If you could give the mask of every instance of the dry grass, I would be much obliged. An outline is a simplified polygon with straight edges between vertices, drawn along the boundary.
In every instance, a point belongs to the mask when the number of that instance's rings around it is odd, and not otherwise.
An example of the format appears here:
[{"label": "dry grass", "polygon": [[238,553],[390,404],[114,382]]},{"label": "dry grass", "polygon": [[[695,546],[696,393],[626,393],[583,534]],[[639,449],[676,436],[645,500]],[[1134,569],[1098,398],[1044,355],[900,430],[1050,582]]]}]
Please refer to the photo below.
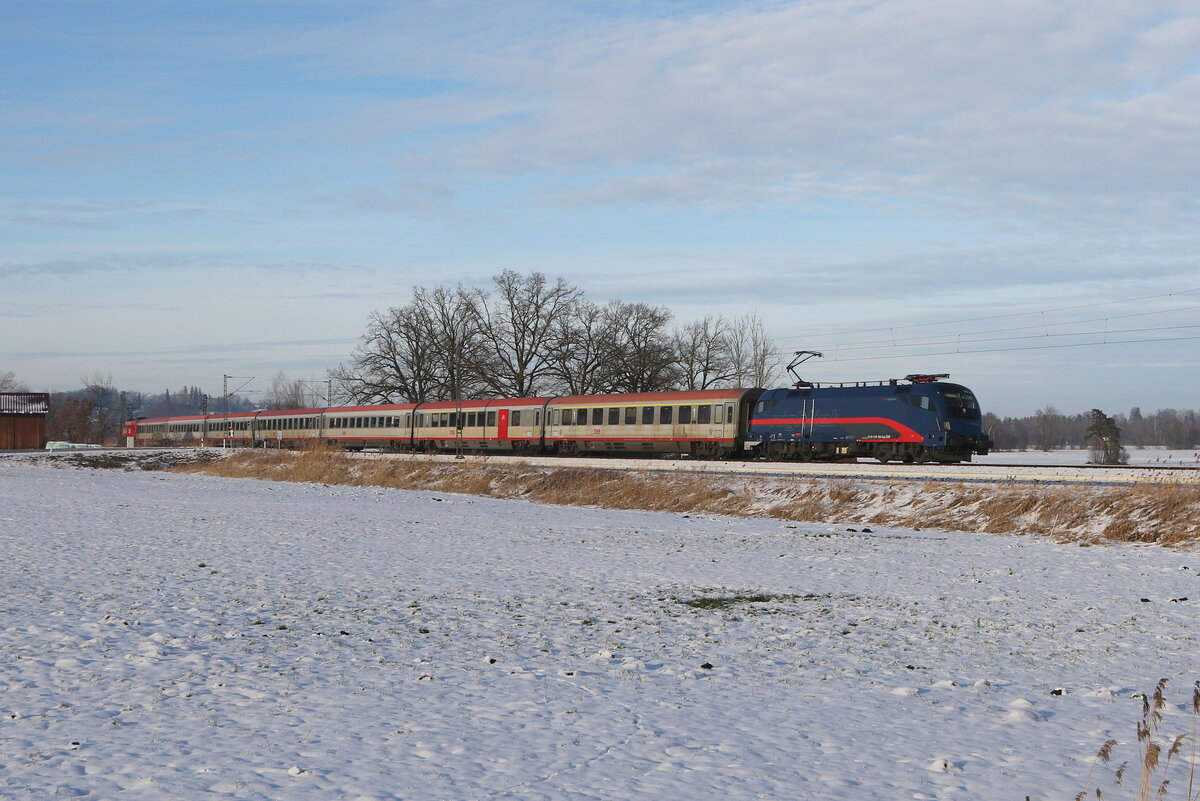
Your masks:
[{"label": "dry grass", "polygon": [[[1190,712],[1191,716],[1190,732],[1173,735],[1160,733],[1160,727],[1168,704],[1165,696],[1166,678],[1159,681],[1152,695],[1138,694],[1142,704],[1142,715],[1136,726],[1137,760],[1133,767],[1139,778],[1133,797],[1137,801],[1164,801],[1169,797],[1180,797],[1171,791],[1172,783],[1185,786],[1182,797],[1186,801],[1199,801],[1200,792],[1196,787],[1197,751],[1197,730],[1200,719],[1200,682],[1195,682],[1192,689]],[[1110,765],[1114,750],[1122,745],[1116,739],[1110,739],[1103,744],[1095,756],[1100,764]],[[1121,788],[1131,765],[1125,760],[1112,773],[1112,786]],[[1081,801],[1092,794],[1091,772],[1084,782],[1085,788],[1074,797],[1074,801]],[[1176,757],[1187,762],[1187,766],[1173,772],[1171,766]],[[1106,798],[1102,788],[1095,786],[1094,793],[1097,799]]]},{"label": "dry grass", "polygon": [[179,467],[183,471],[231,477],[461,493],[563,505],[658,511],[770,517],[809,522],[866,523],[891,526],[1050,536],[1061,541],[1154,543],[1173,547],[1200,541],[1200,488],[1186,485],[1115,486],[1095,487],[961,484],[904,482],[864,483],[849,479],[787,479],[710,474],[635,473],[599,468],[557,468],[536,462],[499,464],[476,461],[459,464],[421,458],[355,459],[338,450],[316,448],[296,453],[272,451],[240,452],[218,461]]}]

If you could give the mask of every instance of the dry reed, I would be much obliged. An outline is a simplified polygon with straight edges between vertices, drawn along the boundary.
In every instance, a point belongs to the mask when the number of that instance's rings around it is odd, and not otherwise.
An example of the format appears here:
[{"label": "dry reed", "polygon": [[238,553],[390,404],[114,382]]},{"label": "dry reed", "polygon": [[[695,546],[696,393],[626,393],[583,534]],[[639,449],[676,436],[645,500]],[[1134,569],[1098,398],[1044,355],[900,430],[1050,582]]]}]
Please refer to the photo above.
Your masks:
[{"label": "dry reed", "polygon": [[856,523],[995,533],[1045,535],[1061,541],[1156,543],[1175,547],[1200,541],[1200,487],[1182,485],[1096,487],[958,484],[935,482],[858,482],[852,479],[787,479],[711,474],[646,473],[582,467],[561,468],[535,462],[498,464],[484,460],[456,463],[421,458],[357,459],[337,450],[318,448],[297,452],[243,451],[222,460],[177,468],[185,471],[232,477],[438,491],[535,501],[551,504],[639,510],[773,517],[805,522]]},{"label": "dry reed", "polygon": [[[1142,704],[1141,719],[1136,722],[1136,730],[1138,782],[1134,799],[1140,801],[1166,801],[1173,778],[1171,769],[1172,763],[1190,740],[1190,757],[1187,767],[1176,772],[1183,772],[1187,780],[1187,786],[1182,798],[1186,801],[1199,801],[1200,793],[1196,788],[1197,736],[1197,725],[1200,720],[1200,681],[1195,682],[1192,689],[1190,713],[1191,717],[1190,732],[1164,736],[1159,731],[1168,704],[1165,695],[1167,679],[1163,678],[1158,682],[1152,695],[1138,694]],[[1106,765],[1110,764],[1114,751],[1120,744],[1116,739],[1108,739],[1096,754],[1097,762]],[[1112,786],[1121,787],[1129,766],[1127,761],[1121,763],[1112,773]],[[1084,781],[1085,788],[1074,797],[1074,801],[1080,801],[1092,793],[1091,771]],[[1104,799],[1103,790],[1098,786],[1093,790],[1097,799]]]}]

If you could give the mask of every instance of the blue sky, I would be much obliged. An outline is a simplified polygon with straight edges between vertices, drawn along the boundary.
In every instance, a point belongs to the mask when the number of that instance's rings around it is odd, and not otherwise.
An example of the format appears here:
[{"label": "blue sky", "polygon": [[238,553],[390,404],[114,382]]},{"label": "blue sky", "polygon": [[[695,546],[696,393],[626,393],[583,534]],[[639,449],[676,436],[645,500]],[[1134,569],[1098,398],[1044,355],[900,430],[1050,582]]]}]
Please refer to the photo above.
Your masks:
[{"label": "blue sky", "polygon": [[890,2],[714,3],[56,2],[0,3],[0,366],[36,389],[71,389],[89,373],[109,374],[123,388],[155,391],[188,383],[219,393],[222,374],[316,378],[349,354],[371,311],[404,302],[411,286],[462,282],[480,287],[503,268],[565,276],[592,297],[669,305],[681,322],[708,314],[760,314],[784,351],[818,348],[831,356],[804,374],[827,382],[944,371],[975,389],[986,409],[1019,415],[1052,404],[1069,411],[1199,407],[1200,302],[1197,189],[1200,185],[1200,16],[1191,2]]}]

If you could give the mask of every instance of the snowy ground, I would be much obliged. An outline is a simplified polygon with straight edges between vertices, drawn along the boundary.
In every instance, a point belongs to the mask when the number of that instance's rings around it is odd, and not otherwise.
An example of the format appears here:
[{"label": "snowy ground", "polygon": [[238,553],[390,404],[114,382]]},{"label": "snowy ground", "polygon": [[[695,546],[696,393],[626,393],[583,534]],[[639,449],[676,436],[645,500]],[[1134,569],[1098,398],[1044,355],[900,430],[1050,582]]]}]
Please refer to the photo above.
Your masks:
[{"label": "snowy ground", "polygon": [[[975,456],[972,461],[979,464],[1011,465],[1086,465],[1091,458],[1090,449],[1066,449],[1047,451],[996,451],[984,456]],[[1128,448],[1129,464],[1136,466],[1169,467],[1185,466],[1190,467],[1200,467],[1200,452],[1195,449],[1185,450],[1172,450],[1160,448]]]},{"label": "snowy ground", "polygon": [[[0,460],[0,797],[127,799],[987,799],[1066,799],[1083,789],[1089,758],[1109,736],[1130,741],[1141,704],[1132,695],[1169,676],[1172,700],[1183,702],[1200,673],[1194,612],[1200,601],[1200,555],[1157,548],[1061,546],[1037,539],[900,530],[850,531],[851,527],[553,507],[454,495],[52,467]],[[773,594],[775,600],[696,610],[681,599]],[[1186,731],[1189,717],[1172,705],[1163,731]]]}]

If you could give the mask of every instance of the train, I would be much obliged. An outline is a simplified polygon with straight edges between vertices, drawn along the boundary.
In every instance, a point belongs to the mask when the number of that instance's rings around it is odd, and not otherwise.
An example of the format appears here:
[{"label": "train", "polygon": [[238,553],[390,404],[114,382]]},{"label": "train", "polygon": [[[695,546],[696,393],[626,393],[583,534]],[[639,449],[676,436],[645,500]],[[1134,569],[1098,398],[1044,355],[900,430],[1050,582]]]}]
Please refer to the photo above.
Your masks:
[{"label": "train", "polygon": [[129,447],[222,446],[297,448],[316,443],[358,451],[534,455],[685,456],[698,459],[736,458],[809,461],[851,461],[863,458],[910,463],[967,461],[990,450],[976,397],[967,387],[942,380],[948,375],[915,375],[884,381],[813,384],[799,382],[792,387],[768,390],[744,388],[429,402],[241,412],[131,420],[123,429]]}]

